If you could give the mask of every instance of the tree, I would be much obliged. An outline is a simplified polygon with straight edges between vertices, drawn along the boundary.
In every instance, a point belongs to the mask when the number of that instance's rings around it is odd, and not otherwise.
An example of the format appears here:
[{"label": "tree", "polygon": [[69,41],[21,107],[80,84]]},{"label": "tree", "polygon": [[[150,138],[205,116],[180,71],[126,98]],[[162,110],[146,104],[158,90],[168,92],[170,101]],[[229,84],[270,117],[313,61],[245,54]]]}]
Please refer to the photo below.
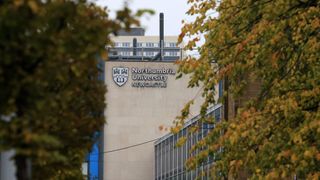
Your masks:
[{"label": "tree", "polygon": [[[319,109],[320,99],[320,7],[320,0],[226,0],[222,1],[206,0],[188,0],[191,7],[187,14],[196,16],[196,20],[190,23],[185,22],[180,37],[180,41],[185,37],[191,38],[185,49],[193,49],[203,34],[206,42],[199,48],[200,59],[189,57],[180,62],[180,74],[191,73],[190,87],[203,85],[203,95],[206,101],[201,108],[201,113],[204,121],[207,107],[212,104],[216,103],[213,96],[216,83],[223,80],[228,89],[224,94],[236,99],[240,98],[250,83],[257,81],[260,85],[259,93],[239,109],[235,117],[217,124],[215,129],[205,138],[205,150],[202,143],[195,146],[202,152],[188,160],[187,167],[192,170],[209,155],[215,153],[222,148],[212,168],[211,175],[217,177],[263,179],[283,179],[296,177],[300,179],[319,179],[320,173],[320,113]],[[187,104],[180,119],[181,124],[187,116],[189,104]],[[222,101],[229,101],[225,97]]]},{"label": "tree", "polygon": [[[32,179],[82,179],[81,170],[81,164],[94,141],[94,133],[100,129],[104,123],[103,113],[105,106],[104,96],[106,91],[104,84],[97,79],[99,71],[97,67],[98,57],[106,58],[105,45],[111,45],[110,35],[114,34],[121,28],[129,28],[130,25],[139,23],[136,18],[127,7],[117,13],[116,19],[110,19],[106,10],[84,0],[77,1],[61,0],[44,1],[40,0],[19,0],[11,1],[5,0],[0,2],[0,119],[0,150],[15,149],[14,159],[17,167],[17,179],[30,179],[28,172],[28,162],[32,163]],[[137,12],[138,16],[150,10],[142,10]]]}]

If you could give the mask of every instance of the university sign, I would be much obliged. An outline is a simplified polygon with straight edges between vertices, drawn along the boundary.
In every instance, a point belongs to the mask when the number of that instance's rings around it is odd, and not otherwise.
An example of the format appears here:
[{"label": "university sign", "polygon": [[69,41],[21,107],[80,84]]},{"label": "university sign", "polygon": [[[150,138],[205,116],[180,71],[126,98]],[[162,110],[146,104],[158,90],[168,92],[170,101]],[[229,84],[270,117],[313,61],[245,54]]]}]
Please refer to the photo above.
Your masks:
[{"label": "university sign", "polygon": [[[132,79],[131,87],[136,88],[166,88],[167,86],[168,77],[170,76],[174,76],[176,73],[175,69],[169,68],[142,68],[132,67],[131,70],[131,81]],[[113,79],[116,84],[120,87],[126,83],[129,77],[129,68],[125,67],[113,67],[112,70]]]}]

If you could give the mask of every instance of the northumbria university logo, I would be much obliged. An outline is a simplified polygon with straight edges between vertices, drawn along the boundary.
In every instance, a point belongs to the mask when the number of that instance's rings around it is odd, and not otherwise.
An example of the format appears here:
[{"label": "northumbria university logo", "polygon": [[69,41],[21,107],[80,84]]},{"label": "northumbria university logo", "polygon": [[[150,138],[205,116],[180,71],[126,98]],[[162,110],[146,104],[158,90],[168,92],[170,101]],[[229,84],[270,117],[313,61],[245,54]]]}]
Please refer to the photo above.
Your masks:
[{"label": "northumbria university logo", "polygon": [[113,79],[116,84],[121,87],[123,85],[127,82],[129,73],[129,69],[124,67],[113,67],[112,69],[112,73]]}]

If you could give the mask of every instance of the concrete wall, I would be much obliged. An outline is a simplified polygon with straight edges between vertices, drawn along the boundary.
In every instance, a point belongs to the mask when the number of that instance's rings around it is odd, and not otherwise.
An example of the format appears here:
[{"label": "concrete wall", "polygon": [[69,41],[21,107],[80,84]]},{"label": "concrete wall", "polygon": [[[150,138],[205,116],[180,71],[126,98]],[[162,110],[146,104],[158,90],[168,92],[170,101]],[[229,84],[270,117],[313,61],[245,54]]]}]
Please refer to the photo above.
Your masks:
[{"label": "concrete wall", "polygon": [[[132,87],[132,75],[131,68],[136,67],[143,68],[164,69],[177,69],[177,65],[170,63],[148,62],[107,62],[105,77],[108,90],[106,95],[107,103],[107,108],[105,112],[107,123],[104,129],[104,151],[106,152],[138,144],[158,138],[168,133],[168,131],[160,131],[159,127],[163,125],[167,127],[172,126],[172,122],[180,112],[186,102],[197,96],[194,106],[191,111],[192,116],[199,114],[199,108],[202,101],[201,94],[197,88],[187,89],[188,76],[178,80],[175,79],[176,75],[167,75],[168,79],[166,88],[140,88]],[[154,148],[153,141],[142,145],[104,154],[104,180],[149,180],[154,179]],[[125,67],[129,68],[129,74],[128,81],[120,87],[115,83],[112,77],[112,67]]]}]

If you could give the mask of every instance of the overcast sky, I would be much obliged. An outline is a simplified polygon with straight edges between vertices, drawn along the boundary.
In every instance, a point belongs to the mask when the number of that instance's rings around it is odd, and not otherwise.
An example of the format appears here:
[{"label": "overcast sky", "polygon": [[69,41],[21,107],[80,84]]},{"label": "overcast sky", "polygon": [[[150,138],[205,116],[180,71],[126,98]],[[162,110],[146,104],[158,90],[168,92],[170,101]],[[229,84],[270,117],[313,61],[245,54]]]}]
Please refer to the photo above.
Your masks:
[{"label": "overcast sky", "polygon": [[[131,0],[127,2],[129,2],[129,6],[132,10],[136,11],[137,9],[146,8],[152,9],[157,13],[149,18],[142,18],[141,21],[142,26],[146,28],[146,35],[159,35],[159,13],[162,12],[164,13],[164,25],[165,35],[179,35],[182,24],[181,21],[191,19],[185,13],[188,9],[187,0]],[[107,6],[111,10],[110,14],[114,16],[114,11],[121,8],[124,4],[124,0],[96,0],[97,4],[103,6]]]}]

